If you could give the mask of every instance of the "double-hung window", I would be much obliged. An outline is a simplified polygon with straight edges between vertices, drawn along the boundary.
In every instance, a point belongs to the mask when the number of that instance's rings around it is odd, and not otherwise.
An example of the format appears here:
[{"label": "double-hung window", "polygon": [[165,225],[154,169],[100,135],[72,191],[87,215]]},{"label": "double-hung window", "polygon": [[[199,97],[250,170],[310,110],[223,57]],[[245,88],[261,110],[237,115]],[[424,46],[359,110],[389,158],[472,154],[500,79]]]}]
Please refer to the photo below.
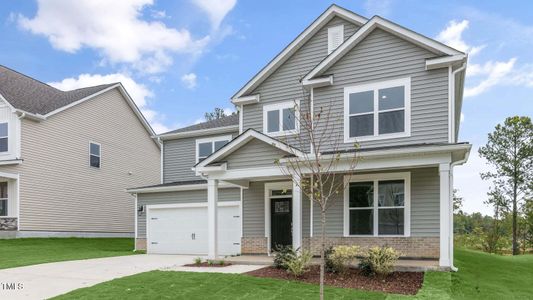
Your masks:
[{"label": "double-hung window", "polygon": [[344,88],[344,132],[345,142],[350,142],[386,138],[402,137],[410,135],[410,78],[408,78]]},{"label": "double-hung window", "polygon": [[8,216],[8,192],[7,194],[8,183],[6,182],[0,182],[0,216]]},{"label": "double-hung window", "polygon": [[295,134],[299,132],[298,111],[299,102],[290,101],[285,103],[272,104],[263,106],[263,132],[271,136],[277,136]]},{"label": "double-hung window", "polygon": [[406,173],[397,173],[373,175],[358,175],[351,178],[347,176],[344,183],[348,185],[345,193],[344,214],[344,232],[345,236],[410,236],[409,210],[410,196],[410,175],[407,171]]},{"label": "double-hung window", "polygon": [[233,138],[229,135],[227,136],[222,136],[210,138],[200,139],[196,139],[196,161],[197,163],[203,160],[209,156],[213,153],[217,151],[229,142]]},{"label": "double-hung window", "polygon": [[97,143],[91,142],[90,141],[90,146],[89,157],[90,167],[96,168],[100,168],[101,166],[101,145]]},{"label": "double-hung window", "polygon": [[8,152],[8,144],[9,140],[8,135],[8,123],[6,122],[2,123],[0,123],[0,153],[7,152]]}]

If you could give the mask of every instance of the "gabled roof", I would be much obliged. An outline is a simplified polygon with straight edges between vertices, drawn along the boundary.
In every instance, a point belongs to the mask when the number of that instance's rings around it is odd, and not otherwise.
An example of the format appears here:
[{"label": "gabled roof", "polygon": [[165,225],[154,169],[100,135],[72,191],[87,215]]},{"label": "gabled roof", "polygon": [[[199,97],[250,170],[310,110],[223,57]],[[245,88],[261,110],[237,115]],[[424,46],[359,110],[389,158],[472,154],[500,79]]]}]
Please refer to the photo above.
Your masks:
[{"label": "gabled roof", "polygon": [[115,88],[119,91],[149,134],[152,136],[156,134],[131,97],[120,82],[100,85],[67,91],[62,91],[42,82],[16,71],[4,66],[0,65],[0,98],[6,101],[16,113],[23,117],[39,120],[45,120],[49,117],[85,101],[89,100],[99,95]]},{"label": "gabled roof", "polygon": [[336,16],[344,19],[359,25],[362,25],[367,22],[367,19],[348,10],[333,4],[325,11],[296,38],[250,80],[232,97],[232,101],[246,95],[251,92],[280,66],[299,49],[317,32],[332,19]]},{"label": "gabled roof", "polygon": [[302,82],[308,81],[319,76],[328,69],[353,48],[375,29],[379,28],[415,44],[439,55],[460,56],[466,58],[466,54],[439,42],[378,16],[374,16],[362,27],[316,66],[302,79]]},{"label": "gabled roof", "polygon": [[17,109],[34,114],[44,115],[94,94],[116,84],[116,83],[95,86],[68,91],[62,91],[35,79],[20,73],[7,67],[0,65],[0,93],[10,105]]},{"label": "gabled roof", "polygon": [[196,164],[195,168],[200,169],[207,166],[216,161],[232,153],[253,139],[257,139],[269,145],[277,148],[288,153],[288,155],[304,156],[305,154],[301,151],[278,140],[257,131],[253,129],[248,129],[243,133],[215,152],[202,161]]}]

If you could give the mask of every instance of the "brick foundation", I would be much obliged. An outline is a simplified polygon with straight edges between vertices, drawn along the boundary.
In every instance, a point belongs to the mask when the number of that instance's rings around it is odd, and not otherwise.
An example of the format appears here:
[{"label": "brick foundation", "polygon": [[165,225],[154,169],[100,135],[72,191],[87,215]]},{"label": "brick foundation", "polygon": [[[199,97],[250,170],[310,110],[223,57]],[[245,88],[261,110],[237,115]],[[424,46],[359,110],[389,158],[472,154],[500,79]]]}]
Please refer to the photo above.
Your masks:
[{"label": "brick foundation", "polygon": [[267,242],[267,238],[265,237],[242,237],[241,240],[241,253],[244,254],[267,254],[268,252]]},{"label": "brick foundation", "polygon": [[0,230],[9,230],[13,231],[18,229],[18,222],[17,218],[12,218],[0,217]]},{"label": "brick foundation", "polygon": [[[432,259],[439,258],[439,237],[329,237],[325,239],[327,247],[338,245],[355,245],[360,246],[362,250],[375,246],[383,246],[385,245],[393,248],[400,252],[402,257],[411,258],[430,258]],[[314,255],[320,255],[321,242],[320,237],[303,238],[303,247],[310,250]]]},{"label": "brick foundation", "polygon": [[138,250],[146,250],[147,248],[147,243],[146,239],[142,238],[138,238],[136,239],[135,240],[135,249]]}]

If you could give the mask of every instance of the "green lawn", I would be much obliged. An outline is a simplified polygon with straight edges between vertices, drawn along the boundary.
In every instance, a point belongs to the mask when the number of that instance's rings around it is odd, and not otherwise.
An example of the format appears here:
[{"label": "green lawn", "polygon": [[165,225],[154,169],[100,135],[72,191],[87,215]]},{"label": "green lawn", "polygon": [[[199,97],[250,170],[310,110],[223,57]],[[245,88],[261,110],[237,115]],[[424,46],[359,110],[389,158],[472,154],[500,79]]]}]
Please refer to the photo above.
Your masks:
[{"label": "green lawn", "polygon": [[[161,298],[184,299],[302,299],[317,298],[318,286],[296,282],[258,278],[242,275],[153,271],[110,281],[91,287],[77,290],[57,298],[58,299],[145,299]],[[331,299],[492,299],[531,299],[533,292],[533,256],[503,257],[467,250],[457,249],[456,254],[456,264],[461,270],[457,273],[431,272],[426,274],[423,287],[416,296],[405,296],[336,288],[326,288],[326,298]]]},{"label": "green lawn", "polygon": [[21,239],[0,239],[0,269],[31,265],[43,263],[94,258],[128,255],[134,254],[132,250],[134,245],[133,239],[129,238],[25,238]]}]

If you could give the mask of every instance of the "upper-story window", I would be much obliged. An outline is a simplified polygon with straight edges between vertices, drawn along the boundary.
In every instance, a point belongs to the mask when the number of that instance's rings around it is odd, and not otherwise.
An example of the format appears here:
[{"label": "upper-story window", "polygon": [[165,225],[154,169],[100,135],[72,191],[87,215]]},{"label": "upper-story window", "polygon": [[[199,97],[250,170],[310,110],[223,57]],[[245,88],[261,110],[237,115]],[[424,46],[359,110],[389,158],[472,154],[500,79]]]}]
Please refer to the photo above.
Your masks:
[{"label": "upper-story window", "polygon": [[263,132],[269,135],[273,136],[277,136],[289,134],[293,134],[298,133],[299,129],[299,125],[297,120],[298,114],[298,110],[295,108],[300,104],[297,102],[289,101],[289,102],[267,105],[263,106]]},{"label": "upper-story window", "polygon": [[328,30],[328,55],[336,49],[339,45],[343,43],[344,39],[344,27],[343,25],[339,25],[337,26],[329,27]]},{"label": "upper-story window", "polygon": [[344,130],[345,142],[350,142],[377,139],[410,136],[410,78],[402,79],[344,88]]},{"label": "upper-story window", "polygon": [[222,136],[209,138],[199,139],[196,140],[196,161],[197,163],[203,160],[209,156],[213,153],[217,151],[225,145],[232,139],[231,134],[226,136]]},{"label": "upper-story window", "polygon": [[90,154],[89,152],[90,160],[90,166],[96,168],[100,168],[101,164],[101,145],[97,143],[90,142]]},{"label": "upper-story window", "polygon": [[8,134],[8,123],[6,122],[2,123],[0,123],[0,152],[8,152],[8,145],[9,141]]}]

